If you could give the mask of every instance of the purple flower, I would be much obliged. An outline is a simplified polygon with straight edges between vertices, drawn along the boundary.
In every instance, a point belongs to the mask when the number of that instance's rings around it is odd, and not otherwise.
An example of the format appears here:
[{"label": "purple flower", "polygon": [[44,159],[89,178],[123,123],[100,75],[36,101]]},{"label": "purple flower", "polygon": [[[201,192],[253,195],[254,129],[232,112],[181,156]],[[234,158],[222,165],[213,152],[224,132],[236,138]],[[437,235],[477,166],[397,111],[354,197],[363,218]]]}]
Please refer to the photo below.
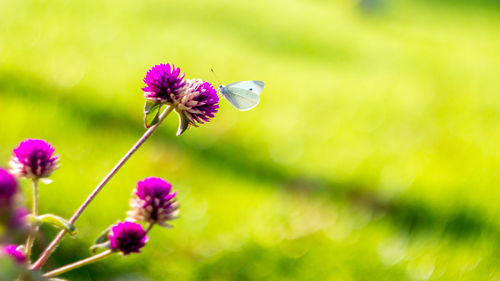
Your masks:
[{"label": "purple flower", "polygon": [[147,86],[141,89],[146,93],[144,95],[146,99],[156,102],[168,103],[172,103],[174,99],[176,99],[185,85],[184,74],[181,75],[180,70],[173,65],[167,64],[159,64],[150,69],[147,73],[143,81]]},{"label": "purple flower", "polygon": [[218,103],[219,99],[216,89],[209,83],[198,79],[191,79],[193,80],[188,80],[181,94],[178,98],[174,100],[174,105],[179,113],[180,110],[192,125],[197,126],[197,123],[201,123],[208,122],[212,118],[213,118],[219,107]]},{"label": "purple flower", "polygon": [[15,196],[18,190],[18,185],[16,180],[14,176],[12,175],[7,171],[3,169],[0,169],[0,206],[4,206],[10,204]]},{"label": "purple flower", "polygon": [[15,259],[18,263],[24,263],[26,260],[26,258],[23,252],[19,250],[18,250],[16,245],[4,245],[2,249],[3,254],[10,256]]},{"label": "purple flower", "polygon": [[110,240],[111,249],[117,250],[121,251],[124,255],[127,255],[134,252],[139,253],[141,248],[145,245],[148,240],[147,234],[140,224],[131,222],[124,221],[126,222],[119,222],[111,228],[108,237]]},{"label": "purple flower", "polygon": [[170,226],[165,222],[174,219],[177,217],[179,205],[175,200],[176,192],[171,192],[172,187],[170,183],[160,178],[151,177],[138,182],[136,187],[133,193],[133,197],[130,202],[132,210],[127,213],[130,218],[137,221],[142,221],[150,223],[156,223],[166,227]]},{"label": "purple flower", "polygon": [[53,155],[55,150],[51,144],[43,140],[33,139],[28,139],[21,142],[18,147],[14,149],[10,164],[12,173],[20,177],[23,177],[35,179],[47,177],[51,175],[54,170],[58,168],[59,156]]},{"label": "purple flower", "polygon": [[29,213],[27,209],[23,207],[19,207],[13,211],[12,216],[10,219],[9,223],[9,227],[12,229],[22,229],[27,227],[26,217]]}]

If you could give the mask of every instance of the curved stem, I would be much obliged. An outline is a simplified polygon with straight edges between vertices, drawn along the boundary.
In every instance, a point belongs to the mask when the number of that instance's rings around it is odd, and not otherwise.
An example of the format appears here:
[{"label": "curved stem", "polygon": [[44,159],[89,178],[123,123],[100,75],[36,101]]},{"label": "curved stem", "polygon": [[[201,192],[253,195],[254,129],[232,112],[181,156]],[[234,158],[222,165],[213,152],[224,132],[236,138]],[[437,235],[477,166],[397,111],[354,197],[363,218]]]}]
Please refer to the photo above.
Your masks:
[{"label": "curved stem", "polygon": [[[28,261],[30,261],[30,257],[31,255],[32,249],[35,239],[36,233],[38,230],[38,226],[32,226],[29,233],[26,244],[26,257]],[[34,216],[38,216],[38,185],[38,179],[33,179],[33,194],[32,211],[32,215]]]},{"label": "curved stem", "polygon": [[152,228],[154,225],[154,223],[149,223],[145,231],[147,235],[148,232],[149,234],[149,232]]},{"label": "curved stem", "polygon": [[79,261],[73,263],[59,268],[51,271],[43,275],[45,277],[54,277],[72,270],[79,268],[83,266],[100,260],[108,256],[114,252],[111,250],[107,250],[101,253]]},{"label": "curved stem", "polygon": [[[131,148],[113,168],[105,177],[95,188],[80,207],[73,215],[69,221],[72,224],[79,218],[82,213],[90,203],[103,188],[107,183],[119,170],[125,163],[138,149],[156,130],[162,122],[168,115],[173,109],[173,106],[167,106],[167,108],[160,114],[158,122],[154,125],[150,127],[136,143]],[[37,269],[41,268],[48,259],[55,248],[59,243],[66,233],[66,231],[62,229],[58,234],[47,247],[43,252],[37,261],[32,265],[31,269]]]}]

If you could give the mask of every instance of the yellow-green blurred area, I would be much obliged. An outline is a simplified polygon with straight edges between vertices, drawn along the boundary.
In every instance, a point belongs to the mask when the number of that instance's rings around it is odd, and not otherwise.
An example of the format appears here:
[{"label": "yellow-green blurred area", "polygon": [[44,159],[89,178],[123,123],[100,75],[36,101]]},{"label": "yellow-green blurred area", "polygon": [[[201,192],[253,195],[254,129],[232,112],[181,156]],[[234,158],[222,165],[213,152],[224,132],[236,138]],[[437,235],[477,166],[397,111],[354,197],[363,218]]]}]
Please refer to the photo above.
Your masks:
[{"label": "yellow-green blurred area", "polygon": [[[169,179],[177,190],[182,213],[172,229],[153,228],[143,253],[125,257],[115,256],[63,276],[73,280],[500,280],[500,12],[498,1],[353,0],[157,1],[40,1],[4,0],[0,2],[0,164],[6,167],[12,150],[24,138],[42,138],[52,143],[61,157],[61,168],[53,174],[53,184],[41,186],[41,211],[69,217],[101,179],[142,134],[143,78],[148,69],[158,63],[174,63],[190,78],[201,78],[219,84],[210,69],[214,70],[221,84],[252,79],[266,81],[260,104],[249,112],[239,112],[222,99],[219,114],[210,122],[175,138],[178,117],[171,115],[157,132],[126,164],[77,222],[78,239],[67,238],[45,268],[54,268],[90,255],[88,248],[102,230],[124,217],[136,181],[152,175]],[[46,228],[46,236],[39,239],[38,252],[56,233]],[[27,198],[32,197],[28,181],[21,182]]]}]

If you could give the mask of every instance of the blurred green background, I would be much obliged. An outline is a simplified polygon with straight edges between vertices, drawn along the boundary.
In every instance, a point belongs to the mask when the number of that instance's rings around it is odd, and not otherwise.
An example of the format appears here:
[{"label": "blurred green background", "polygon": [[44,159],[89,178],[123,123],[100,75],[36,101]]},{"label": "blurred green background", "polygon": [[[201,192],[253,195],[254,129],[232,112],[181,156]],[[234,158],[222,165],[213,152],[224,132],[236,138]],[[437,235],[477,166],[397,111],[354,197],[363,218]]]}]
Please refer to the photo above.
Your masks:
[{"label": "blurred green background", "polygon": [[[141,255],[117,256],[62,276],[75,280],[500,280],[500,169],[500,5],[498,1],[363,0],[189,1],[41,1],[4,0],[0,2],[0,160],[1,166],[7,166],[12,149],[24,138],[43,138],[55,145],[63,166],[53,174],[54,183],[41,187],[41,210],[69,217],[98,182],[142,134],[142,79],[149,68],[158,63],[175,63],[190,77],[218,83],[210,71],[212,67],[223,84],[253,78],[267,82],[259,106],[248,112],[238,112],[224,100],[215,119],[176,138],[177,117],[171,115],[156,134],[144,145],[102,192],[77,223],[80,233],[78,239],[66,239],[46,268],[53,268],[87,256],[90,244],[105,227],[123,218],[136,181],[151,175],[169,179],[179,193],[181,215],[173,229],[153,228],[150,241]],[[40,243],[49,242],[54,232],[48,228]],[[24,193],[30,198],[30,185],[23,180]]]}]

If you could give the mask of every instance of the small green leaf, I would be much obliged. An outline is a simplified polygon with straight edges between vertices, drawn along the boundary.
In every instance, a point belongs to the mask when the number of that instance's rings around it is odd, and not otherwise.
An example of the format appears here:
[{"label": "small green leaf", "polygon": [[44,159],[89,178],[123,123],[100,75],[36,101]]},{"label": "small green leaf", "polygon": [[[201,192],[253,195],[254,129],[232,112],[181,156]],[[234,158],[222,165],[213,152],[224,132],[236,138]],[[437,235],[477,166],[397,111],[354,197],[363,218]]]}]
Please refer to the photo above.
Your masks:
[{"label": "small green leaf", "polygon": [[105,242],[108,241],[109,238],[108,237],[110,231],[112,227],[112,225],[101,232],[97,239],[96,239],[94,244],[100,244]]},{"label": "small green leaf", "polygon": [[185,115],[183,111],[178,111],[176,110],[177,115],[178,113],[179,119],[179,125],[178,130],[176,134],[176,136],[179,136],[186,131],[189,127],[190,123],[188,119]]},{"label": "small green leaf", "polygon": [[74,236],[77,233],[76,228],[73,224],[70,223],[66,220],[58,216],[51,214],[47,214],[38,216],[28,215],[27,217],[28,221],[33,224],[42,224],[44,223],[49,224],[58,228],[66,230],[69,233]]},{"label": "small green leaf", "polygon": [[149,100],[147,100],[144,107],[144,119],[145,127],[148,128],[154,125],[159,121],[159,117],[160,111],[162,104],[158,102],[154,102]]},{"label": "small green leaf", "polygon": [[101,249],[103,250],[107,250],[111,248],[111,246],[110,241],[105,241],[107,242],[92,245],[90,248],[90,249],[92,253],[96,253],[97,251]]},{"label": "small green leaf", "polygon": [[145,114],[149,114],[155,107],[161,104],[162,103],[152,101],[150,100],[146,100],[144,108],[144,112]]}]

